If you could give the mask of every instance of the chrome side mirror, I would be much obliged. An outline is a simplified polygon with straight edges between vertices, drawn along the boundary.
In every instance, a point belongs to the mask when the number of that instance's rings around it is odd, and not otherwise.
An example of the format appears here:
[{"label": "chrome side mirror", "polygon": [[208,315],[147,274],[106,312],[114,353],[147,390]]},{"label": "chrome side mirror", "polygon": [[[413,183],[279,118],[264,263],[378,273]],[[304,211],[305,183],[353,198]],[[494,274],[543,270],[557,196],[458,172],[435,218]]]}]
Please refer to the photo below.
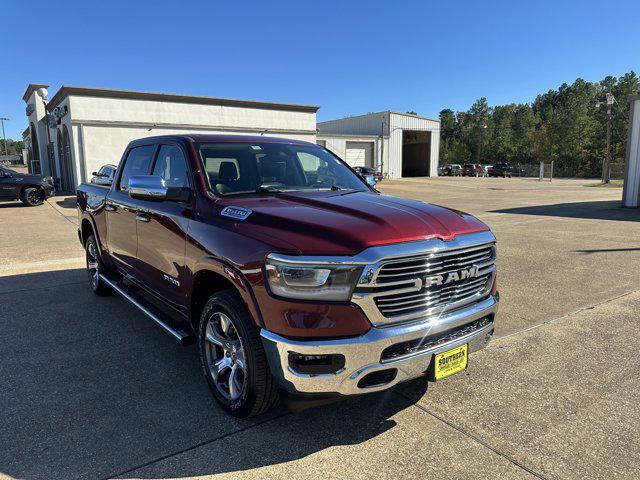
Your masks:
[{"label": "chrome side mirror", "polygon": [[137,175],[129,178],[128,189],[128,193],[131,198],[162,201],[164,200],[181,201],[185,202],[189,201],[191,192],[189,188],[173,187],[166,186],[165,180],[159,176],[151,175]]},{"label": "chrome side mirror", "polygon": [[152,175],[139,175],[130,177],[128,187],[128,193],[131,198],[133,198],[164,200],[167,195],[167,187],[165,186],[165,182],[161,177]]}]

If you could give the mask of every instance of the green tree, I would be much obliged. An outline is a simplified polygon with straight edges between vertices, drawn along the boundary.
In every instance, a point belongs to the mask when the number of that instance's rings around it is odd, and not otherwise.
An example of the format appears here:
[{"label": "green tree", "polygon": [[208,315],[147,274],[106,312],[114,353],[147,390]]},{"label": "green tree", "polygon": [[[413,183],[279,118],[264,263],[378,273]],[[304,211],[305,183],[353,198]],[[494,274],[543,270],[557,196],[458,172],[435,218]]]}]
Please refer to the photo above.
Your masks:
[{"label": "green tree", "polygon": [[440,163],[449,163],[444,161],[444,159],[447,155],[450,149],[452,140],[455,138],[456,132],[456,121],[454,112],[450,109],[444,109],[439,113],[440,125],[440,135],[441,139],[440,150]]}]

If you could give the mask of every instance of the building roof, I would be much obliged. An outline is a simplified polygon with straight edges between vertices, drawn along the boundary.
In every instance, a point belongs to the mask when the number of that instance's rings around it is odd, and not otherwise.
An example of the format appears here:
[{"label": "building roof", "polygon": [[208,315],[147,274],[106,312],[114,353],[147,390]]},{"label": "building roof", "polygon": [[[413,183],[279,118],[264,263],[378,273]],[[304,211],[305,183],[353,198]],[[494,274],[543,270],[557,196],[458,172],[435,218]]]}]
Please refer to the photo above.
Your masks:
[{"label": "building roof", "polygon": [[[333,133],[328,133],[318,132],[317,135],[318,138],[322,137],[341,138],[354,138],[371,139],[375,139],[380,138],[380,135],[368,134],[355,134]],[[388,135],[384,135],[385,138],[388,138]]]},{"label": "building roof", "polygon": [[315,113],[319,108],[319,106],[314,106],[268,102],[209,97],[175,94],[107,89],[88,87],[62,86],[56,93],[47,105],[47,110],[51,110],[60,104],[65,97],[70,96],[76,96],[138,100],[193,104],[227,106],[273,110],[304,112]]},{"label": "building roof", "polygon": [[40,88],[47,88],[50,86],[46,84],[29,84],[22,98],[26,102],[27,102],[32,93],[36,90]]},{"label": "building roof", "polygon": [[322,122],[318,122],[318,124],[341,121],[346,120],[353,118],[372,116],[376,115],[385,114],[394,114],[412,117],[427,120],[436,122],[440,122],[440,120],[413,114],[391,110],[384,110],[386,111],[374,112],[370,112],[365,114],[357,115],[350,116],[338,119],[324,121]]},{"label": "building roof", "polygon": [[23,138],[29,135],[30,133],[30,126],[27,126],[25,130],[22,132],[22,136]]}]

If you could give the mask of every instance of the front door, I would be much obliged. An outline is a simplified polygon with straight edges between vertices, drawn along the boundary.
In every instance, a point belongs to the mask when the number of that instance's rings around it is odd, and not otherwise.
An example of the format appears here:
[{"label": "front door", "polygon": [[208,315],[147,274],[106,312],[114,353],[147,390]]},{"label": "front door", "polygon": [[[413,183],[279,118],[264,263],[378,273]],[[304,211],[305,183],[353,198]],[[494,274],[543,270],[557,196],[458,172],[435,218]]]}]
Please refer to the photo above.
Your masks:
[{"label": "front door", "polygon": [[11,175],[16,175],[8,172],[1,168],[0,169],[0,197],[13,198],[17,198],[19,193],[20,186],[16,184],[16,179]]},{"label": "front door", "polygon": [[125,158],[123,168],[117,183],[108,195],[105,207],[107,219],[107,227],[108,245],[111,257],[118,268],[137,279],[137,261],[136,263],[138,242],[137,233],[137,222],[136,218],[139,201],[128,197],[128,182],[130,177],[136,175],[145,175],[149,174],[156,145],[144,145],[131,148]]},{"label": "front door", "polygon": [[[182,202],[166,201],[140,200],[138,206],[138,220],[137,224],[138,240],[137,256],[143,283],[161,298],[180,310],[187,305],[184,287],[185,277],[185,258],[186,238],[189,220],[185,214],[186,205]],[[185,154],[181,147],[176,145],[160,145],[151,174],[159,176],[165,180],[165,185],[169,187],[190,187],[189,171]]]}]

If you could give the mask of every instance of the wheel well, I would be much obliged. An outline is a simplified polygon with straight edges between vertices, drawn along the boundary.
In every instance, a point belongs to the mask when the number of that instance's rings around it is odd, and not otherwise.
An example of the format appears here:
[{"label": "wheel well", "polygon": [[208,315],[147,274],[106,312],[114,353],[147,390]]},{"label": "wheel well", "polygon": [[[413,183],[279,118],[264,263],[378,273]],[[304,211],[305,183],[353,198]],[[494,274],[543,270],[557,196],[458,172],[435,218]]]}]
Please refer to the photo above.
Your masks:
[{"label": "wheel well", "polygon": [[232,282],[219,273],[207,270],[204,270],[197,273],[194,280],[190,308],[191,322],[194,329],[197,333],[202,309],[210,296],[215,293],[221,291],[231,289],[237,292],[237,289]]},{"label": "wheel well", "polygon": [[93,228],[89,220],[85,219],[82,220],[81,229],[82,239],[83,245],[86,245],[86,242],[89,236],[93,234]]}]

